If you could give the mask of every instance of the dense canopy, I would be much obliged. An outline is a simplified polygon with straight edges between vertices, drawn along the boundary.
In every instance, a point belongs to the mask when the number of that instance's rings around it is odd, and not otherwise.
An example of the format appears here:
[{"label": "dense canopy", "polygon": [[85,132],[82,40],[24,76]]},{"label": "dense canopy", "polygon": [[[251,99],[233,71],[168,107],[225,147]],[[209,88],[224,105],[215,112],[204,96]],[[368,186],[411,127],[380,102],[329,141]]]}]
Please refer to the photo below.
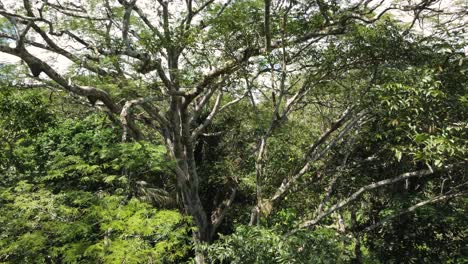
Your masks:
[{"label": "dense canopy", "polygon": [[18,1],[0,0],[0,263],[466,263],[467,205],[466,165],[468,116],[467,3],[444,0],[396,1],[352,0],[197,0],[28,0]]}]

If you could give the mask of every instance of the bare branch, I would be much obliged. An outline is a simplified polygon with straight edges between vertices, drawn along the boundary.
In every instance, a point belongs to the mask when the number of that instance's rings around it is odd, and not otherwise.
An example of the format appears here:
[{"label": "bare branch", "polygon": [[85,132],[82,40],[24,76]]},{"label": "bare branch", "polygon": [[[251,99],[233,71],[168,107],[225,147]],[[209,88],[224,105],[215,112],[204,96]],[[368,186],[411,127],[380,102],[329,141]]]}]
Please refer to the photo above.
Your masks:
[{"label": "bare branch", "polygon": [[398,217],[404,214],[410,213],[414,211],[420,207],[424,206],[428,204],[453,198],[457,197],[466,196],[468,193],[464,192],[459,192],[461,193],[448,194],[444,195],[440,195],[429,199],[418,203],[410,207],[400,211],[399,212],[386,217],[380,221],[367,227],[363,229],[360,233],[366,233],[371,231],[377,228]]},{"label": "bare branch", "polygon": [[[410,178],[415,177],[419,177],[429,175],[433,173],[433,171],[429,169],[421,170],[412,172],[408,172],[400,175],[394,178],[382,180],[375,183],[370,184],[360,188],[360,189],[347,198],[339,202],[332,206],[327,210],[317,216],[312,220],[305,221],[299,225],[299,229],[306,228],[314,225],[321,221],[325,217],[338,210],[342,208],[358,198],[365,192],[371,190],[400,181]],[[298,231],[294,230],[293,232]]]}]

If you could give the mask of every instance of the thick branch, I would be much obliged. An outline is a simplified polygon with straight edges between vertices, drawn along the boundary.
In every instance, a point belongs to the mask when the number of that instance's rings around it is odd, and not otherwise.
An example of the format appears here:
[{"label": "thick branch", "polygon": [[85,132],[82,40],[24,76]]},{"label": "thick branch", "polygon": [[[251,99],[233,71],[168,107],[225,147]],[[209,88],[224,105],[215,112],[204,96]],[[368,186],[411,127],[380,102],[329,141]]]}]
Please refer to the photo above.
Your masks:
[{"label": "thick branch", "polygon": [[[126,142],[130,132],[135,139],[141,139],[141,134],[138,128],[134,124],[133,120],[131,119],[130,114],[131,108],[137,105],[142,105],[151,101],[161,99],[158,97],[147,97],[143,98],[140,98],[132,100],[126,102],[120,114],[120,118],[123,129],[122,142]],[[168,122],[160,115],[158,111],[147,111],[151,109],[147,106],[142,107],[151,115],[154,116],[157,120],[161,122],[163,126]]]},{"label": "thick branch", "polygon": [[237,192],[237,186],[233,186],[231,189],[231,192],[228,198],[223,201],[222,202],[213,212],[211,216],[211,221],[212,225],[211,230],[211,237],[214,235],[217,229],[222,222],[227,212],[230,208],[236,196]]},{"label": "thick branch", "polygon": [[57,83],[62,87],[67,90],[75,94],[83,96],[90,96],[102,101],[112,113],[120,113],[120,107],[115,104],[107,92],[96,88],[84,86],[78,86],[71,83],[66,79],[59,74],[51,67],[47,64],[41,60],[34,56],[24,49],[14,49],[7,46],[0,45],[0,51],[16,56],[22,59],[29,65],[38,65],[43,72],[51,79]]}]

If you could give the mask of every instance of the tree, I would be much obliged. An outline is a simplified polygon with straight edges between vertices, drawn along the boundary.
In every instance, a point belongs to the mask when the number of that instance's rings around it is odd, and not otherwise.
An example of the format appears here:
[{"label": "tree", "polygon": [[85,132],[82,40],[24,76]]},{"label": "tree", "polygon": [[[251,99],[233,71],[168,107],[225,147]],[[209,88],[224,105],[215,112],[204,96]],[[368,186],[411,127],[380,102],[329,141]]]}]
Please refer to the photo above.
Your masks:
[{"label": "tree", "polygon": [[[254,148],[249,150],[254,158],[256,202],[251,211],[250,224],[258,224],[282,203],[299,181],[310,177],[318,167],[318,163],[344,140],[353,140],[349,135],[374,117],[370,103],[371,89],[390,81],[389,72],[380,73],[389,64],[401,71],[406,49],[388,50],[396,44],[411,45],[409,29],[396,27],[386,15],[392,9],[415,14],[414,22],[433,11],[436,1],[423,1],[413,5],[384,7],[382,2],[362,1],[355,3],[292,1],[168,1],[160,0],[155,4],[134,1],[88,1],[78,5],[73,2],[25,1],[20,4],[0,5],[0,13],[3,17],[0,51],[18,57],[26,63],[32,75],[23,76],[23,86],[39,86],[87,98],[81,102],[104,112],[122,128],[122,142],[152,139],[164,142],[168,154],[175,163],[174,171],[185,213],[191,216],[197,229],[193,236],[198,243],[210,243],[234,201],[238,190],[238,178],[224,181],[225,197],[219,198],[213,207],[201,194],[200,162],[195,155],[197,145],[223,113],[243,101],[250,101],[249,111],[254,112],[257,124],[253,138]],[[273,174],[268,152],[271,141],[278,133],[300,126],[289,126],[289,119],[298,119],[301,113],[311,113],[311,108],[325,104],[329,111],[325,118],[306,118],[312,122],[323,122],[306,132],[315,142],[299,145],[301,158],[282,174]],[[325,210],[319,209],[315,217],[300,224],[300,228],[310,227],[356,199],[364,192],[414,177],[434,174],[432,169],[419,168],[411,172],[402,172],[399,176],[358,187],[353,194]],[[58,56],[71,65],[65,74],[58,70],[58,64],[45,61],[33,52],[33,47]],[[203,263],[204,254],[197,254],[197,263]],[[366,45],[375,45],[371,53]],[[388,22],[379,25],[381,19]],[[381,28],[373,29],[374,23]]]}]

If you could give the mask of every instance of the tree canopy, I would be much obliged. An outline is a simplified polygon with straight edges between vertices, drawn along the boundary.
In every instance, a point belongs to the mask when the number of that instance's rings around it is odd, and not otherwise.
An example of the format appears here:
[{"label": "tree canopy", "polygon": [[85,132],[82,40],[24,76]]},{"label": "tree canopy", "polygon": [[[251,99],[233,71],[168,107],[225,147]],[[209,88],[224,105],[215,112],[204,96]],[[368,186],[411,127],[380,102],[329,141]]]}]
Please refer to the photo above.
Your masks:
[{"label": "tree canopy", "polygon": [[4,1],[0,3],[0,58],[6,58],[0,67],[0,257],[2,263],[394,263],[462,263],[468,260],[466,253],[466,214],[467,90],[468,84],[466,3],[423,0],[414,2],[372,1],[171,0]]}]

